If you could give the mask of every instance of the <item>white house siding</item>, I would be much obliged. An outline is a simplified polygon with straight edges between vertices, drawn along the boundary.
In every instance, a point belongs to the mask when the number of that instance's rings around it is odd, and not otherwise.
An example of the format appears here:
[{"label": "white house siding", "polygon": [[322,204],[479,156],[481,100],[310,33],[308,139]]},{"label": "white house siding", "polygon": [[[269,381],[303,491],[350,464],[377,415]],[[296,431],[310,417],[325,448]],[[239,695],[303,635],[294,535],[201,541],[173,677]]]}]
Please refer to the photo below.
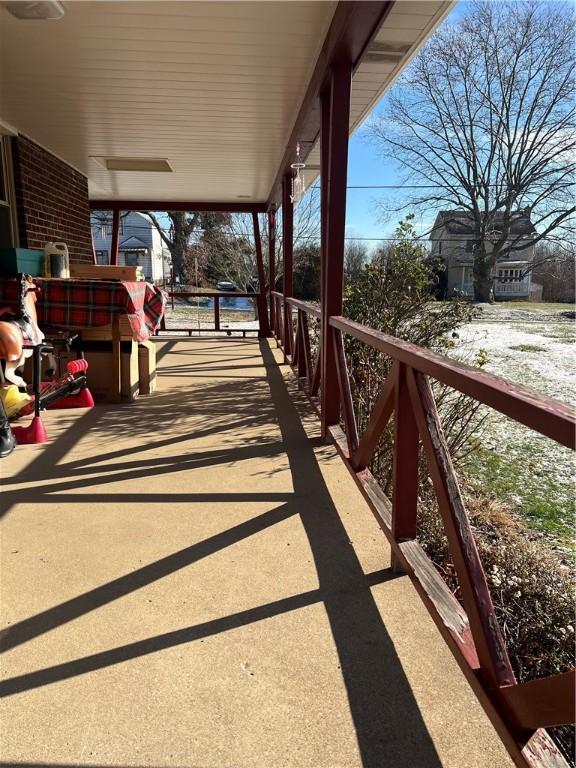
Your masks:
[{"label": "white house siding", "polygon": [[[119,243],[118,265],[124,266],[132,262],[130,255],[137,255],[136,263],[143,268],[145,279],[150,282],[163,282],[163,262],[165,250],[159,233],[146,216],[137,212],[129,212],[121,217]],[[95,252],[100,263],[110,263],[110,256],[112,235],[110,223],[103,226],[93,217],[92,228]]]},{"label": "white house siding", "polygon": [[[431,239],[431,253],[442,257],[447,266],[447,296],[449,297],[457,293],[473,297],[473,277],[472,273],[473,263],[472,252],[466,250],[466,243],[471,240],[471,236],[454,234],[443,228],[435,231]],[[530,296],[531,273],[527,274],[523,280],[518,282],[505,278],[501,283],[498,279],[499,270],[526,269],[533,258],[534,246],[529,246],[524,249],[515,251],[498,261],[493,271],[495,296],[502,298],[521,298]]]}]

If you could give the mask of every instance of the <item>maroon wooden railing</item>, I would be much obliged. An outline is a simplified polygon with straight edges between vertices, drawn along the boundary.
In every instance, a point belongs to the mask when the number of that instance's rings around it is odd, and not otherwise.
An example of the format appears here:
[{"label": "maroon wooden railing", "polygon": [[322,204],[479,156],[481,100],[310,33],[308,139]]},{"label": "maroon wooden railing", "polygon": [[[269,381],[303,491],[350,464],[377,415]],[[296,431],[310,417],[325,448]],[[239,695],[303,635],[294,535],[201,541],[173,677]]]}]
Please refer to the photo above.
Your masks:
[{"label": "maroon wooden railing", "polygon": [[[408,574],[517,765],[554,766],[567,765],[544,728],[574,722],[575,670],[525,683],[516,682],[449,452],[428,376],[440,381],[563,445],[575,449],[576,410],[563,403],[542,396],[530,390],[338,316],[329,318],[329,330],[336,360],[343,430],[339,424],[329,425],[328,432],[392,546],[393,567]],[[311,358],[308,317],[321,318],[320,307],[272,292],[275,309],[274,336],[318,412],[324,407],[319,401],[320,351],[313,362]],[[417,540],[417,494],[420,444],[423,447],[460,588],[461,604],[454,596]],[[394,361],[362,435],[358,434],[344,350],[343,334],[349,335],[390,357]],[[368,468],[380,438],[394,412],[393,495],[390,501]]]},{"label": "maroon wooden railing", "polygon": [[[257,331],[259,336],[266,334],[262,326],[261,319],[266,313],[266,299],[265,294],[232,292],[190,292],[166,291],[171,303],[171,310],[175,309],[175,299],[199,298],[208,299],[213,299],[213,314],[214,322],[212,326],[204,325],[204,327],[166,327],[165,315],[162,319],[157,334],[158,336],[161,332],[170,333],[174,332],[179,333],[186,332],[190,335],[195,332],[236,332],[244,334]],[[221,309],[220,300],[227,298],[249,298],[253,300],[258,308],[258,329],[246,328],[234,325],[222,327],[221,318]],[[189,309],[195,309],[197,305],[191,304]]]}]

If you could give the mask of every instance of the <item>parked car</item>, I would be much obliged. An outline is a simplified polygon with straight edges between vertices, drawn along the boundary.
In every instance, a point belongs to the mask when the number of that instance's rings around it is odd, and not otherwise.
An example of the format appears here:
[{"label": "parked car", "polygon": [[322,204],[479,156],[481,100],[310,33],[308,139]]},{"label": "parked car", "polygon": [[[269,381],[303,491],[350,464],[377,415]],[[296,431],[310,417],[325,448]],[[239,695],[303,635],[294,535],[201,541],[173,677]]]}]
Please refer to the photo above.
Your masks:
[{"label": "parked car", "polygon": [[222,280],[217,282],[216,289],[220,291],[231,292],[236,291],[237,289],[236,285],[230,281]]}]

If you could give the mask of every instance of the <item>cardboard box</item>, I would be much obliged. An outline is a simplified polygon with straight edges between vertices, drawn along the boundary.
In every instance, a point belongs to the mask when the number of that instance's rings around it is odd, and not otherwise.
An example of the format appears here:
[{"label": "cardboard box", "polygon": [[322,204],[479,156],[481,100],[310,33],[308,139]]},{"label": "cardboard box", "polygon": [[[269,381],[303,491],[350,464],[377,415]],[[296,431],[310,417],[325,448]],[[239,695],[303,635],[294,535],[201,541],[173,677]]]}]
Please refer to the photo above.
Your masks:
[{"label": "cardboard box", "polygon": [[[101,402],[114,402],[113,361],[111,344],[104,342],[83,343],[84,354],[88,363],[87,378],[89,388],[95,400]],[[131,341],[121,341],[121,400],[126,401],[134,401],[139,393],[139,354],[138,343]],[[75,352],[61,351],[55,359],[47,355],[42,356],[41,376],[43,381],[56,379],[65,375],[67,371],[67,363],[77,357]],[[155,387],[155,348],[152,343],[153,350],[146,353],[147,364],[153,366],[153,375],[149,372],[146,377],[149,382],[153,381],[152,392]],[[31,357],[25,362],[23,377],[30,388],[33,383],[33,363]],[[48,376],[49,369],[55,363],[56,369],[53,376]]]},{"label": "cardboard box", "polygon": [[[86,327],[76,329],[80,336],[83,342],[96,341],[112,341],[112,324],[102,326]],[[129,341],[133,339],[133,331],[126,315],[120,315],[119,320],[120,339],[123,341]]]},{"label": "cardboard box", "polygon": [[[96,402],[114,402],[113,361],[111,346],[105,343],[83,344],[84,354],[88,364],[87,376],[88,386]],[[134,342],[121,342],[121,401],[134,401],[139,394],[138,371],[138,345]],[[67,362],[76,357],[75,353],[62,353],[60,357],[60,370],[65,373]]]},{"label": "cardboard box", "polygon": [[70,275],[72,278],[97,279],[114,279],[132,282],[143,280],[143,274],[142,267],[138,266],[102,265],[97,265],[86,263],[70,263]]},{"label": "cardboard box", "polygon": [[[114,402],[113,363],[112,350],[105,350],[95,349],[91,346],[84,345],[84,353],[89,365],[87,373],[88,385],[93,395],[95,400],[103,402]],[[121,400],[126,401],[134,401],[139,394],[138,375],[138,344],[132,341],[126,342],[122,341],[121,346]]]},{"label": "cardboard box", "polygon": [[142,342],[138,347],[139,384],[139,392],[142,396],[150,394],[156,390],[156,344],[151,341]]}]

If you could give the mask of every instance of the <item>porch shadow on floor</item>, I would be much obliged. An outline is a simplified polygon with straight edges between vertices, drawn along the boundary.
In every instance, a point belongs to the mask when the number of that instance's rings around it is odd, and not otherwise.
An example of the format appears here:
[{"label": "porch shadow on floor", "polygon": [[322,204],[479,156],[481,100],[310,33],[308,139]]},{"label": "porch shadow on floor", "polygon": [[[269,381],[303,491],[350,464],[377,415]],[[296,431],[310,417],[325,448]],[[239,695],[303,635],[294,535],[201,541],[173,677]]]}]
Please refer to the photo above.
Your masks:
[{"label": "porch shadow on floor", "polygon": [[[236,630],[260,626],[253,639],[266,654],[266,628],[271,617],[278,619],[310,606],[324,606],[354,728],[359,755],[342,754],[342,766],[435,768],[443,765],[374,597],[372,587],[399,578],[387,568],[365,573],[329,491],[317,458],[318,438],[309,436],[301,419],[302,401],[297,407],[267,342],[245,342],[239,348],[250,363],[233,388],[222,375],[221,363],[236,356],[233,348],[226,349],[231,357],[219,358],[220,345],[211,352],[217,362],[211,375],[205,342],[195,370],[205,383],[201,387],[194,378],[193,343],[173,344],[162,359],[164,391],[130,406],[96,409],[78,420],[91,428],[92,445],[112,444],[116,430],[128,443],[104,455],[84,450],[76,457],[72,440],[63,435],[8,481],[7,497],[16,516],[20,505],[34,505],[42,515],[78,508],[79,526],[89,505],[104,504],[110,510],[125,509],[119,505],[136,505],[146,525],[155,525],[152,510],[161,502],[190,522],[197,504],[207,504],[224,523],[228,504],[255,505],[250,516],[197,541],[25,617],[3,630],[2,652],[19,653],[26,664],[26,653],[53,631],[63,632],[91,613],[98,622],[101,609],[172,577],[193,565],[210,559],[265,532],[270,536],[285,522],[300,520],[308,542],[317,588],[291,592],[289,580],[282,589],[283,566],[267,561],[252,566],[272,570],[285,595],[213,618],[142,637],[75,658],[12,675],[0,685],[2,696],[14,703],[13,714],[24,711],[26,720],[37,721],[26,696],[43,687],[58,699],[61,682],[89,674],[92,682],[100,671],[138,659],[153,658],[160,652]],[[251,765],[335,767],[333,756],[322,760],[322,741],[328,736],[338,742],[339,733],[310,733],[318,763],[279,753],[270,761],[275,745],[261,746],[267,735],[258,729],[261,702],[254,705],[254,732],[242,735],[250,741]],[[219,490],[197,488],[198,478],[203,478],[244,466],[257,462],[262,478],[255,490]],[[286,641],[309,647],[313,664],[311,674],[322,670],[322,654],[316,637],[321,628],[303,623],[300,639],[287,632]],[[203,762],[192,749],[187,765],[248,765],[232,742],[227,762]],[[178,710],[170,718],[178,739],[191,739],[185,720],[178,726]],[[289,705],[314,709],[314,702],[297,700],[300,684],[295,679]],[[234,717],[234,680],[218,679],[218,683],[228,688],[230,716]],[[24,752],[8,765],[33,766]],[[165,491],[143,489],[142,481],[156,485],[166,479]],[[405,638],[416,654],[424,652],[417,638]],[[216,440],[222,448],[198,446],[199,439]],[[114,752],[112,766],[124,766],[122,753]],[[278,646],[274,663],[282,665],[285,654]],[[174,439],[161,436],[168,428],[177,434]],[[231,574],[220,574],[221,586],[229,582]],[[182,484],[194,487],[194,492],[180,492]],[[190,649],[187,663],[198,664]],[[309,570],[304,550],[301,568]],[[262,501],[272,507],[258,513]],[[286,486],[285,470],[289,470],[290,491]],[[219,674],[207,665],[205,675]],[[66,766],[57,760],[42,765]],[[262,579],[255,594],[266,588]],[[338,690],[328,693],[338,702]],[[162,765],[182,765],[177,759]],[[305,664],[295,675],[307,673]],[[287,574],[298,583],[298,573]],[[285,457],[288,467],[276,463]],[[141,678],[143,693],[148,684]]]}]

